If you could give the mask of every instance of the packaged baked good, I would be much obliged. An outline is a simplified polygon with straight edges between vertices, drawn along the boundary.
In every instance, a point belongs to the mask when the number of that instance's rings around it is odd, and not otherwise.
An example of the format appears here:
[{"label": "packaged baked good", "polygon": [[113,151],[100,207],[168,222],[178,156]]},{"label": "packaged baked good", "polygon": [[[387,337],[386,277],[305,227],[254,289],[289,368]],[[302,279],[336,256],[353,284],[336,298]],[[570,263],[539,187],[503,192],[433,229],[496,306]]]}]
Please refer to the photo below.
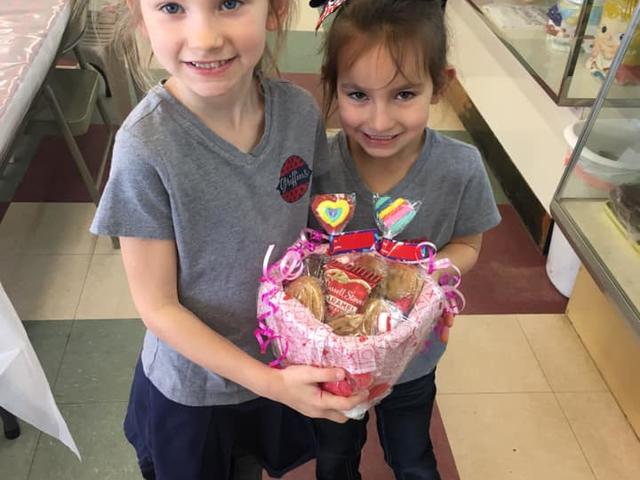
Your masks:
[{"label": "packaged baked good", "polygon": [[287,285],[285,289],[285,293],[296,299],[311,311],[315,318],[322,322],[325,315],[325,306],[323,289],[319,279],[308,275],[304,275],[299,277]]},{"label": "packaged baked good", "polygon": [[394,263],[389,266],[387,274],[381,286],[382,296],[387,299],[393,302],[405,313],[410,311],[419,292],[422,287],[423,283],[416,266],[411,264]]},{"label": "packaged baked good", "polygon": [[324,266],[324,278],[326,291],[325,296],[328,317],[333,317],[345,314],[349,314],[360,313],[362,307],[366,302],[371,292],[383,278],[363,266],[352,263],[344,263],[337,261],[331,261]]}]

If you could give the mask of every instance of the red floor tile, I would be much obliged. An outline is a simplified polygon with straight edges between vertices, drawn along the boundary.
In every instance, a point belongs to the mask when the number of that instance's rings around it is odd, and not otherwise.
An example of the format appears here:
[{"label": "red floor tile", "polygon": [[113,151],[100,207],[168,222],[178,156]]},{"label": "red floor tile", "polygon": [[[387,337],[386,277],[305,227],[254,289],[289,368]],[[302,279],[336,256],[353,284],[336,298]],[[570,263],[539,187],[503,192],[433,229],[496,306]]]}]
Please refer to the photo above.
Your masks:
[{"label": "red floor tile", "polygon": [[[41,141],[28,169],[14,196],[13,201],[26,202],[91,202],[90,197],[82,181],[79,173],[66,145],[60,136],[45,136]],[[91,172],[95,175],[98,169],[101,158],[102,150],[106,140],[106,130],[104,126],[94,124],[85,135],[76,138],[79,147]]]},{"label": "red floor tile", "polygon": [[556,313],[562,313],[566,310],[567,299],[556,290],[547,277],[545,269],[546,259],[528,233],[512,205],[499,205],[502,218],[501,224],[484,235],[482,248],[479,260],[473,270],[464,276],[461,289],[467,300],[466,314]]}]

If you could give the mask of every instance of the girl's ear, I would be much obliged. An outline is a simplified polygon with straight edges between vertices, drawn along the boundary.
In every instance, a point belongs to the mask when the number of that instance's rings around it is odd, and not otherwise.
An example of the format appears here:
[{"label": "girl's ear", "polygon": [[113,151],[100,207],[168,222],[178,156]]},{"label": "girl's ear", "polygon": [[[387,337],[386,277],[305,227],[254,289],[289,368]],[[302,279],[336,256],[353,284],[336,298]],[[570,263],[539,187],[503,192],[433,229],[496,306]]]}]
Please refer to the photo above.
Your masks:
[{"label": "girl's ear", "polygon": [[284,24],[285,19],[288,12],[289,2],[293,0],[269,0],[269,11],[267,19],[266,26],[267,31],[277,31],[282,24]]},{"label": "girl's ear", "polygon": [[431,100],[431,104],[435,104],[439,102],[442,98],[446,92],[450,84],[456,77],[456,71],[454,67],[450,65],[447,65],[441,74],[442,80],[442,85],[437,92],[434,92]]}]

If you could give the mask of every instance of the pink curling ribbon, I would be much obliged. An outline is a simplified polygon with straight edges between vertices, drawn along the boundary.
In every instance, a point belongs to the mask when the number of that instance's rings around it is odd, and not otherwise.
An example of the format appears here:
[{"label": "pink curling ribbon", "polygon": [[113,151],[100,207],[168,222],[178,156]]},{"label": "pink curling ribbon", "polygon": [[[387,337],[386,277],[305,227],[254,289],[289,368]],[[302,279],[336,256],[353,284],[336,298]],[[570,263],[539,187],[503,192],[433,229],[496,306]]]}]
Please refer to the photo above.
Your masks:
[{"label": "pink curling ribbon", "polygon": [[267,318],[276,314],[278,307],[272,300],[279,291],[279,285],[284,281],[293,280],[301,275],[304,267],[303,262],[304,258],[315,250],[317,245],[323,241],[323,235],[311,229],[304,229],[300,238],[295,244],[288,248],[281,260],[269,267],[269,260],[276,246],[270,245],[263,261],[263,275],[260,282],[269,284],[270,288],[262,294],[260,300],[266,309],[258,318],[258,325],[254,333],[259,344],[261,353],[265,354],[270,344],[279,338],[284,343],[281,354],[274,360],[269,363],[269,367],[282,367],[288,352],[288,343],[285,338],[275,333],[265,322]]},{"label": "pink curling ribbon", "polygon": [[447,308],[452,314],[456,315],[460,313],[464,308],[466,304],[466,300],[463,294],[458,290],[454,287],[448,286],[442,286],[444,293],[447,300]]},{"label": "pink curling ribbon", "polygon": [[430,266],[434,271],[445,269],[452,269],[456,273],[452,274],[447,272],[443,274],[439,277],[438,282],[444,293],[447,300],[447,310],[456,315],[460,313],[464,308],[466,301],[465,297],[458,289],[461,283],[461,273],[458,267],[453,264],[448,258],[443,258],[434,261]]},{"label": "pink curling ribbon", "polygon": [[[446,304],[443,311],[443,315],[448,312],[457,315],[464,309],[466,302],[464,295],[458,289],[461,283],[461,273],[458,267],[453,264],[449,258],[436,259],[436,247],[430,244],[433,248],[427,247],[428,255],[426,269],[429,274],[433,274],[436,270],[453,269],[456,274],[445,273],[439,277],[438,283],[442,290],[446,300]],[[439,321],[434,330],[439,339],[441,337],[444,325]],[[427,337],[422,347],[421,352],[427,351],[430,346],[430,337]]]}]

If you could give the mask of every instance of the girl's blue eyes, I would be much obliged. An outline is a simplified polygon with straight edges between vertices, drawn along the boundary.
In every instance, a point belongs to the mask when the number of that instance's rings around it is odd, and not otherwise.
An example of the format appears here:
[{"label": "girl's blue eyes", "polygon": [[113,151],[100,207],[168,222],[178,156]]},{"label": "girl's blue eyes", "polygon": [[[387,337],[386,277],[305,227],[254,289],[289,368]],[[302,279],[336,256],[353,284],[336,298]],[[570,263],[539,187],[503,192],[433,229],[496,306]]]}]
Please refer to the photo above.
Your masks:
[{"label": "girl's blue eyes", "polygon": [[179,4],[175,3],[168,3],[161,6],[160,9],[163,12],[171,15],[174,14],[180,13],[182,11],[182,7]]},{"label": "girl's blue eyes", "polygon": [[225,10],[233,10],[237,9],[240,5],[240,1],[238,0],[224,0],[221,5],[222,9]]},{"label": "girl's blue eyes", "polygon": [[[183,12],[183,7],[177,3],[167,3],[160,7],[161,11],[167,14],[172,15]],[[220,10],[234,10],[238,8],[241,4],[241,0],[223,0],[220,6]]]}]

